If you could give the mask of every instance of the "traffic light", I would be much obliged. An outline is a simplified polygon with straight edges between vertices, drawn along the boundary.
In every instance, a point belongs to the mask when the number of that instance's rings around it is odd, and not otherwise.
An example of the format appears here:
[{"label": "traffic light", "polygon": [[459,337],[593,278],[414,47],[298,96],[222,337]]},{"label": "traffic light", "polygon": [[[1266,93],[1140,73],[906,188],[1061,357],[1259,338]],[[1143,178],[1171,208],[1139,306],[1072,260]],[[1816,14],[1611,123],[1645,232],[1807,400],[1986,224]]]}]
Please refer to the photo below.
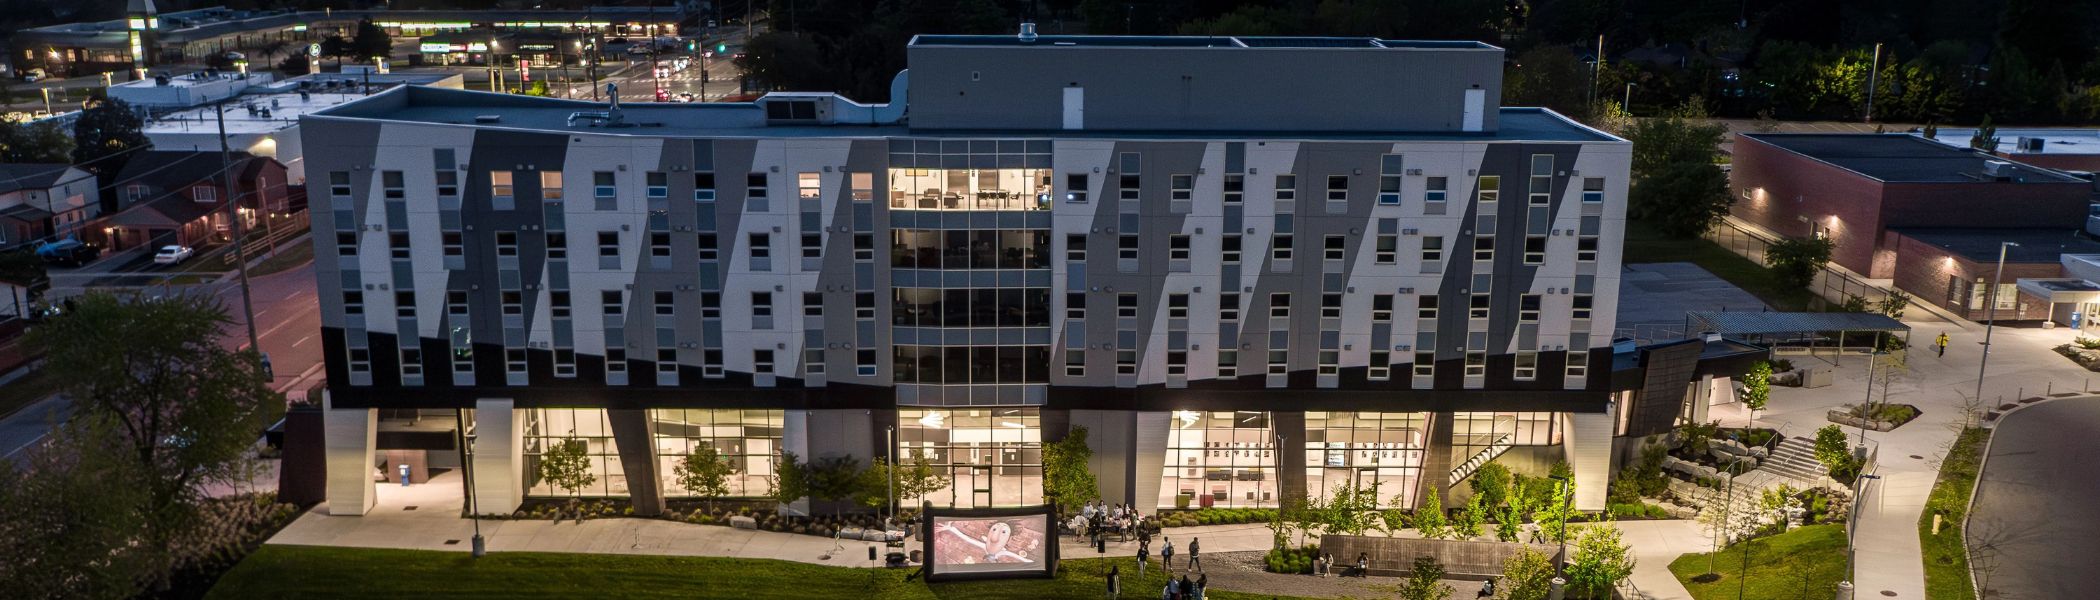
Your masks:
[{"label": "traffic light", "polygon": [[687,46],[688,53],[696,49],[697,42],[695,41],[689,40]]},{"label": "traffic light", "polygon": [[726,43],[718,43],[716,49],[717,53],[726,52]]}]

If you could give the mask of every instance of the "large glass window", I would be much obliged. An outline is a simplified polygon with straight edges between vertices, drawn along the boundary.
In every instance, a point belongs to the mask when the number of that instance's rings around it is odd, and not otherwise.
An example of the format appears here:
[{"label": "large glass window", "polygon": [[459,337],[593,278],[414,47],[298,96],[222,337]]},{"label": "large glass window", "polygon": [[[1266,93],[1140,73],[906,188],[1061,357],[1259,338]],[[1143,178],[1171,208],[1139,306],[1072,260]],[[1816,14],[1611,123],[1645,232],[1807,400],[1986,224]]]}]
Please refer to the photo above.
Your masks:
[{"label": "large glass window", "polygon": [[899,168],[890,170],[890,204],[893,209],[937,210],[1048,210],[1051,205],[1051,177],[1049,169],[949,169]]},{"label": "large glass window", "polygon": [[769,491],[768,479],[773,473],[783,429],[783,411],[759,409],[662,409],[648,411],[655,425],[655,436],[665,494],[669,496],[688,496],[693,494],[677,483],[675,467],[699,448],[711,446],[732,469],[727,481],[728,496],[761,496]]},{"label": "large glass window", "polygon": [[1242,412],[1175,411],[1170,417],[1159,507],[1275,507],[1278,494],[1276,442],[1273,436],[1269,412]]},{"label": "large glass window", "polygon": [[963,230],[959,229],[941,230],[895,229],[892,233],[893,267],[902,268],[959,270],[982,269],[1047,269],[1051,250],[1048,231],[1007,229]]},{"label": "large glass window", "polygon": [[[525,420],[523,433],[525,472],[528,481],[527,494],[538,496],[569,496],[573,493],[585,496],[623,496],[628,494],[628,486],[605,411],[601,409],[525,409],[518,411]],[[539,456],[559,443],[585,443],[590,472],[595,478],[593,484],[580,490],[560,489],[537,477]]]},{"label": "large glass window", "polygon": [[[951,478],[950,485],[923,498],[936,506],[960,508],[1037,505],[1043,502],[1040,409],[1015,407],[953,410],[899,408],[897,461],[908,464],[916,453],[925,455],[936,468],[947,472]],[[902,505],[915,505],[920,499],[900,498]]]},{"label": "large glass window", "polygon": [[1560,444],[1560,433],[1557,427],[1557,412],[1459,412],[1454,414],[1453,437],[1453,465],[1462,464],[1477,453],[1515,446],[1550,446]]},{"label": "large glass window", "polygon": [[1352,481],[1364,490],[1376,485],[1379,504],[1390,508],[1411,508],[1418,488],[1424,452],[1427,413],[1331,412],[1308,411],[1306,415],[1305,463],[1308,493],[1317,498],[1330,498],[1334,490]]}]

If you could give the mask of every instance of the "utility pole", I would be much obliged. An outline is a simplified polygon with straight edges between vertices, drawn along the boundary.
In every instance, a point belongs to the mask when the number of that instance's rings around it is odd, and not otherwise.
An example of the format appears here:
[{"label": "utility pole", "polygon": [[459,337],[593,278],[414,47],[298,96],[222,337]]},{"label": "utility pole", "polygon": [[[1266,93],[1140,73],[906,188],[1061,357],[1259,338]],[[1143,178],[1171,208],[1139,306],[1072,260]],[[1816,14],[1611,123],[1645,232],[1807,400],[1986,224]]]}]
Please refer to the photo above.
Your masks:
[{"label": "utility pole", "polygon": [[1878,67],[1883,45],[1882,43],[1876,43],[1870,69],[1869,88],[1865,108],[1864,122],[1872,124],[1872,113],[1875,96],[1878,86]]},{"label": "utility pole", "polygon": [[1594,106],[1599,73],[1604,59],[1604,35],[1599,34],[1595,55],[1592,64],[1592,71],[1589,86],[1587,101],[1589,105]]},{"label": "utility pole", "polygon": [[1983,352],[1979,362],[1979,373],[1975,399],[1981,407],[1984,401],[1982,396],[1984,380],[1995,321],[1996,296],[2002,283],[2003,269],[2009,247],[2019,246],[2019,243],[2006,241],[2001,243],[1996,270],[1992,284],[1986,294],[1987,307],[1986,332],[1983,342]]},{"label": "utility pole", "polygon": [[243,228],[237,206],[240,195],[235,192],[235,178],[232,173],[232,165],[224,118],[224,106],[234,96],[230,96],[216,103],[217,126],[221,150],[221,170],[220,175],[232,236],[233,252],[239,275],[244,319],[251,348],[256,352],[263,368],[268,370],[268,361],[260,347],[250,291],[247,263],[243,246]]}]

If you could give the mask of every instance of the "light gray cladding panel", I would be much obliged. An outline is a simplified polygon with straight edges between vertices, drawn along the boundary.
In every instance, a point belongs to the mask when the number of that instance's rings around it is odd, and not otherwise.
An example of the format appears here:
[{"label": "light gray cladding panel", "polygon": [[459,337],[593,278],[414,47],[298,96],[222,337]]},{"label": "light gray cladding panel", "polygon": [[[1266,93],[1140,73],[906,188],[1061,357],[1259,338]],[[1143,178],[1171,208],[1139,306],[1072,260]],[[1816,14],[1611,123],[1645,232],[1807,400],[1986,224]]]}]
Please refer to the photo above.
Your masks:
[{"label": "light gray cladding panel", "polygon": [[314,269],[318,287],[318,295],[325,326],[342,326],[342,278],[335,233],[338,229],[355,230],[362,221],[366,208],[363,199],[374,197],[371,177],[351,176],[352,198],[359,199],[352,212],[353,223],[339,224],[333,211],[326,209],[330,202],[330,173],[337,171],[367,174],[375,161],[382,124],[357,121],[313,120],[305,123],[300,130],[303,145],[307,149],[308,195],[315,210],[309,210],[315,256]]},{"label": "light gray cladding panel", "polygon": [[1084,88],[1085,130],[1330,131],[1460,131],[1466,89],[1484,89],[1483,129],[1495,131],[1504,52],[1493,47],[1457,50],[1305,48],[1277,49],[1213,48],[1147,48],[937,47],[915,46],[908,49],[911,67],[910,114],[913,128],[1055,130],[1063,125],[1065,87]]}]

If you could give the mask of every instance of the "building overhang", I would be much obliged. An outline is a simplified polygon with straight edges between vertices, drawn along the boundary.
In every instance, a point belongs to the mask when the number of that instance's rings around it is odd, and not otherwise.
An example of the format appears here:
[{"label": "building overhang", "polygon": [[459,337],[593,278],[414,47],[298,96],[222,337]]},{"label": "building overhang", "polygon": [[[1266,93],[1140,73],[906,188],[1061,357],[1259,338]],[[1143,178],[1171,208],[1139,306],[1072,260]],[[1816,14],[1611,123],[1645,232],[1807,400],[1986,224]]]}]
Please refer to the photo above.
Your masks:
[{"label": "building overhang", "polygon": [[2021,294],[2052,303],[2077,303],[2100,302],[2100,285],[2088,280],[2076,278],[2022,278],[2017,280],[2017,287]]}]

